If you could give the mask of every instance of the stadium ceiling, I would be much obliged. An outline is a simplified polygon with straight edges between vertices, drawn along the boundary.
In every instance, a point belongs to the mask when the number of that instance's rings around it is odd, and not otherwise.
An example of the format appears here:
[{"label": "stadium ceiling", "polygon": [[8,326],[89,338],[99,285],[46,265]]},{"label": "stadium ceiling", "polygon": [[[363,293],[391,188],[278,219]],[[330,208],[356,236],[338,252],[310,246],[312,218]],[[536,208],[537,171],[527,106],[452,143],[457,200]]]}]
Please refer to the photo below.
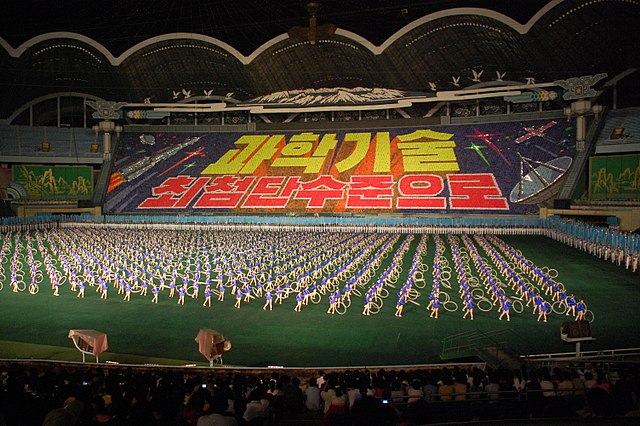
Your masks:
[{"label": "stadium ceiling", "polygon": [[[640,67],[640,53],[635,42],[640,20],[640,0],[537,0],[515,1],[467,0],[409,1],[367,0],[344,1],[320,0],[317,10],[306,1],[211,0],[135,2],[116,0],[108,2],[85,2],[65,0],[42,2],[38,8],[13,0],[4,5],[0,20],[0,115],[2,119],[31,100],[53,93],[67,92],[84,93],[110,100],[132,102],[187,102],[229,97],[243,101],[275,92],[300,89],[375,87],[422,93],[461,88],[500,81],[541,82],[606,72],[610,78],[628,69]],[[315,15],[315,26],[309,15]]]}]

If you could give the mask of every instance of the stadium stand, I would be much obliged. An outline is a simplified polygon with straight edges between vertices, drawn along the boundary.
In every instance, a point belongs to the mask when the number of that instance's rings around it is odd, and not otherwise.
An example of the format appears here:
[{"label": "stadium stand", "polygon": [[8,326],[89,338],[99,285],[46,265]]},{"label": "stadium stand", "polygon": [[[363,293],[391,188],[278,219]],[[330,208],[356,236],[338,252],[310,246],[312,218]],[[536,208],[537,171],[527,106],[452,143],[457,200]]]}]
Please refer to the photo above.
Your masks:
[{"label": "stadium stand", "polygon": [[[640,76],[635,36],[640,20],[638,1],[531,0],[526,2],[462,1],[367,2],[222,0],[139,3],[117,0],[101,5],[4,5],[0,18],[0,332],[0,425],[411,425],[465,423],[488,424],[636,424],[640,411],[640,339],[637,335],[640,261]],[[100,336],[100,349],[77,336]]]}]

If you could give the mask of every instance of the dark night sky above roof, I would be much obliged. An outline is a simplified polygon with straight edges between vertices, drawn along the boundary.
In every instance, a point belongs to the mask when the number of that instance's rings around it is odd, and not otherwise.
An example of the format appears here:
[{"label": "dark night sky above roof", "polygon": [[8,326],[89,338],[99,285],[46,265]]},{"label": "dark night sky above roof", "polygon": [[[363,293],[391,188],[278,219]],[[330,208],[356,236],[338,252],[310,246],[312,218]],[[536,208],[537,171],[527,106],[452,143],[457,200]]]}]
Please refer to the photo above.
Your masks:
[{"label": "dark night sky above roof", "polygon": [[[234,47],[246,56],[265,42],[285,32],[292,26],[308,26],[308,14],[305,8],[306,0],[161,0],[145,1],[125,0],[99,1],[57,0],[5,0],[2,4],[4,11],[0,16],[0,36],[15,47],[35,36],[49,32],[62,31],[78,33],[98,41],[117,56],[134,45],[151,37],[174,32],[192,32],[214,37]],[[339,28],[353,32],[379,45],[395,32],[409,23],[430,13],[461,7],[483,8],[502,13],[521,23],[525,23],[549,1],[545,0],[428,0],[424,1],[370,0],[319,0],[322,6],[318,15],[318,24],[333,23]]]}]

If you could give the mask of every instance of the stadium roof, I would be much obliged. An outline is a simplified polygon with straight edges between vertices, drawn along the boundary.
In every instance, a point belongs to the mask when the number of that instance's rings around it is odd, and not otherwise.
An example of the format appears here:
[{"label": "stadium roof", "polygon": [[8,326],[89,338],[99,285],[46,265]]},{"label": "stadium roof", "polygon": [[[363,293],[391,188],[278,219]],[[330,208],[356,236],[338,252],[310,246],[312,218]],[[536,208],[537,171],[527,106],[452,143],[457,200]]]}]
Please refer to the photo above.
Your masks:
[{"label": "stadium roof", "polygon": [[5,11],[0,17],[0,97],[5,100],[0,108],[0,117],[5,117],[24,103],[53,92],[85,93],[111,100],[134,102],[170,102],[230,96],[243,100],[284,90],[333,87],[375,87],[422,92],[455,89],[502,80],[524,82],[531,78],[539,82],[604,72],[611,77],[640,64],[635,34],[640,23],[640,0],[531,0],[521,1],[457,0],[411,1],[362,0],[347,1],[321,0],[316,16],[317,26],[313,37],[308,1],[211,0],[134,2],[122,0],[91,2],[57,0],[34,5],[13,0],[2,4]]}]

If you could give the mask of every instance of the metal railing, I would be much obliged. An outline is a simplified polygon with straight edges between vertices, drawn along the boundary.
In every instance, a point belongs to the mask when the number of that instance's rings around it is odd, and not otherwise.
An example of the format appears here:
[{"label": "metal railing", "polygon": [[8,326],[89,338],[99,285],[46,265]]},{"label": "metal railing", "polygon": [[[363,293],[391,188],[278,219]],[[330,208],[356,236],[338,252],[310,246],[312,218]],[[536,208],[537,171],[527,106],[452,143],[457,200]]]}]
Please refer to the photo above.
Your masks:
[{"label": "metal railing", "polygon": [[[640,348],[624,348],[620,349],[611,349],[587,351],[581,351],[580,361],[599,360],[617,361],[618,362],[630,359],[636,361],[640,360]],[[571,352],[550,353],[542,354],[536,354],[522,355],[520,359],[530,362],[544,362],[555,361],[559,362],[564,361],[576,361],[575,351]]]},{"label": "metal railing", "polygon": [[490,346],[500,347],[504,346],[506,342],[501,339],[497,340],[498,337],[502,337],[510,331],[509,329],[499,329],[494,331],[485,332],[478,330],[474,330],[460,333],[447,337],[442,340],[442,348],[441,359],[448,359],[465,356],[478,355],[478,348]]},{"label": "metal railing", "polygon": [[572,166],[569,173],[567,173],[565,180],[558,194],[557,198],[562,199],[569,199],[573,198],[579,181],[584,175],[584,170],[588,163],[588,160],[594,151],[598,135],[602,130],[606,121],[607,110],[605,107],[601,114],[596,115],[587,132],[585,139],[586,146],[584,150],[577,152],[574,158]]}]

